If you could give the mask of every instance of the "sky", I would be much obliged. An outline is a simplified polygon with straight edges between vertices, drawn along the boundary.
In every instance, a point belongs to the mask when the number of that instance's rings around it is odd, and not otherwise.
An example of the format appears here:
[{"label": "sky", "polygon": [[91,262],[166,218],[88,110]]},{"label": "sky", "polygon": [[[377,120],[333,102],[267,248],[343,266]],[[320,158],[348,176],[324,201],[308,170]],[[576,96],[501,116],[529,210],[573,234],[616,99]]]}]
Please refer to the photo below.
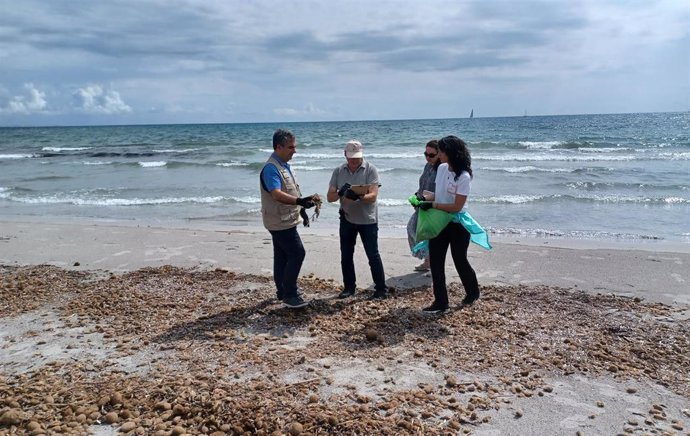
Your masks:
[{"label": "sky", "polygon": [[690,111],[690,0],[455,0],[451,1],[255,0],[0,0],[0,126],[272,122],[445,118],[467,117],[473,109],[475,117],[602,113]]}]

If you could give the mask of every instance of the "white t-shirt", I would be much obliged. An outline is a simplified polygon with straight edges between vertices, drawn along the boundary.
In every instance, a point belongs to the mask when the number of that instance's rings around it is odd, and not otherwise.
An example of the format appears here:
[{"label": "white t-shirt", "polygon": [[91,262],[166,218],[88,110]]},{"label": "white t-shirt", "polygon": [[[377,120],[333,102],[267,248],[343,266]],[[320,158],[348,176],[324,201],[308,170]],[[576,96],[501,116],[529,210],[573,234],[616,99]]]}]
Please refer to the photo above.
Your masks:
[{"label": "white t-shirt", "polygon": [[[457,193],[464,196],[469,196],[470,192],[471,178],[467,171],[463,171],[456,181],[455,178],[455,173],[449,170],[447,163],[443,163],[438,168],[436,178],[436,188],[434,201],[437,203],[455,203],[455,197]],[[461,210],[465,210],[467,206],[467,201]]]}]

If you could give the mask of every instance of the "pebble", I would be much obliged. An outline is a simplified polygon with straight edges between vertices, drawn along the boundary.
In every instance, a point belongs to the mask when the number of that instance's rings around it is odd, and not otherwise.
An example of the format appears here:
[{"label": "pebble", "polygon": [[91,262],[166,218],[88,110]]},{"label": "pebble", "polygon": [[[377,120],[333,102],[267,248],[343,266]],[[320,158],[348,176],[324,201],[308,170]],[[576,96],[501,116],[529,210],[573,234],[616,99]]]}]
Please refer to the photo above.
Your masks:
[{"label": "pebble", "polygon": [[296,436],[300,435],[303,431],[303,426],[301,423],[297,422],[293,422],[290,426],[289,428],[289,432],[292,436]]},{"label": "pebble", "polygon": [[[454,312],[433,321],[405,307],[422,307],[429,295],[416,291],[372,305],[356,299],[346,302],[318,298],[335,294],[335,281],[300,278],[300,285],[314,302],[307,312],[291,313],[275,303],[273,279],[218,271],[203,271],[164,266],[97,278],[90,272],[66,271],[51,266],[23,267],[0,267],[0,293],[3,297],[3,312],[13,317],[58,301],[54,310],[66,327],[97,333],[91,337],[104,359],[45,364],[30,374],[0,380],[0,409],[31,405],[33,421],[48,433],[85,434],[91,421],[112,419],[133,434],[266,434],[281,433],[298,434],[369,434],[422,433],[441,417],[450,416],[446,430],[464,434],[491,421],[484,412],[509,406],[516,397],[553,392],[543,379],[555,373],[585,376],[611,371],[616,379],[657,382],[663,378],[673,392],[690,394],[681,374],[667,370],[687,361],[683,351],[688,348],[682,323],[663,324],[664,339],[675,338],[673,344],[659,344],[657,319],[670,313],[664,306],[645,303],[633,306],[630,300],[609,296],[597,296],[539,286],[483,287],[482,311]],[[446,374],[445,381],[424,379],[421,386],[406,387],[405,381],[427,373]],[[614,323],[617,329],[636,339],[635,347],[600,327]],[[486,374],[486,379],[473,384],[459,383],[455,374]],[[554,341],[550,334],[566,326],[572,339]],[[648,418],[664,419],[665,407],[654,405]],[[65,349],[81,350],[89,346],[66,334],[72,342]],[[352,404],[365,385],[370,401]],[[587,360],[579,358],[585,337],[590,338]],[[364,365],[368,370],[343,381],[346,370],[360,371]],[[462,419],[472,423],[473,428],[460,430]],[[39,324],[36,336],[50,344],[44,335]],[[325,400],[315,390],[326,387]],[[514,418],[523,417],[523,410],[515,410]],[[508,376],[490,377],[491,370]],[[635,350],[651,357],[641,360]],[[622,317],[630,313],[653,316]],[[323,362],[339,362],[333,369]],[[528,339],[534,346],[522,346]],[[127,366],[131,358],[137,365]]]}]

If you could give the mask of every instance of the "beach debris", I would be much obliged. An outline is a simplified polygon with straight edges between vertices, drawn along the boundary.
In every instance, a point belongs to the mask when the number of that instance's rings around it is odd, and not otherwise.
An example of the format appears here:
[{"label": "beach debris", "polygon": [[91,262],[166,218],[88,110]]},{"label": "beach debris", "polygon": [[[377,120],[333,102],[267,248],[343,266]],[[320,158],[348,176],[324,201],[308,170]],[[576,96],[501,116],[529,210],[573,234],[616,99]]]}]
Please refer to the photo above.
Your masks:
[{"label": "beach debris", "polygon": [[316,221],[320,215],[320,211],[322,206],[322,200],[318,193],[316,193],[312,195],[312,199],[315,205],[314,209],[314,213],[312,215],[311,219],[312,221]]},{"label": "beach debris", "polygon": [[[483,286],[482,311],[452,311],[432,322],[417,311],[428,299],[428,287],[403,290],[400,297],[373,305],[357,300],[346,302],[327,298],[336,292],[338,283],[312,276],[299,279],[300,289],[322,300],[305,315],[283,311],[276,303],[272,277],[228,272],[222,269],[204,270],[162,266],[118,274],[70,271],[46,265],[27,267],[0,266],[0,319],[5,327],[25,315],[37,319],[28,330],[0,338],[3,360],[23,342],[61,344],[61,351],[80,352],[72,356],[45,355],[28,366],[26,362],[0,363],[0,433],[14,425],[16,434],[88,434],[96,424],[112,424],[120,433],[164,435],[201,434],[448,434],[490,423],[492,410],[516,407],[516,400],[549,401],[540,395],[554,391],[552,379],[569,375],[614,377],[628,394],[642,383],[657,383],[683,397],[690,398],[686,367],[690,367],[690,321],[664,322],[672,309],[660,304],[543,286]],[[688,417],[688,411],[656,403],[632,425],[627,416],[620,424],[640,432],[650,431],[658,424],[688,428],[679,418]],[[451,298],[463,296],[460,285],[449,284]],[[511,409],[515,419],[523,417],[523,409]]]}]

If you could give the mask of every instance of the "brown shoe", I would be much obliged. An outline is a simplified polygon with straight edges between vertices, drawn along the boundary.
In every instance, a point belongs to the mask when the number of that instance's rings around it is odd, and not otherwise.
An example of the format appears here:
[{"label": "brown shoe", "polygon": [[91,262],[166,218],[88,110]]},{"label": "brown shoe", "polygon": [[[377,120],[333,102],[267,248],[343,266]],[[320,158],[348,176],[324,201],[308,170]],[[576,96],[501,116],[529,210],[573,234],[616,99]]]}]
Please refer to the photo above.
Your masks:
[{"label": "brown shoe", "polygon": [[429,271],[430,267],[429,260],[427,259],[429,258],[425,259],[423,263],[415,267],[414,270],[420,272],[424,272]]}]

